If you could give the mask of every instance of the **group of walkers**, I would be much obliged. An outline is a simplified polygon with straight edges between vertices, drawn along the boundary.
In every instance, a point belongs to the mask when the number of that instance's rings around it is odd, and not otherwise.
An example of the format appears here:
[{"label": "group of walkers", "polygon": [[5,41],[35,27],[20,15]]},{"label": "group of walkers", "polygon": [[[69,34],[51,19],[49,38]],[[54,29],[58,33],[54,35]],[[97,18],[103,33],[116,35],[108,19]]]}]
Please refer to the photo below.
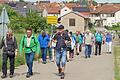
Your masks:
[{"label": "group of walkers", "polygon": [[[21,39],[19,49],[19,54],[21,55],[23,52],[23,47],[24,49],[25,57],[28,69],[28,71],[26,77],[28,78],[32,76],[33,74],[32,67],[33,69],[33,63],[34,57],[38,58],[40,53],[42,54],[42,63],[45,64],[47,63],[46,58],[47,60],[47,55],[49,55],[49,59],[53,62],[57,61],[56,62],[58,70],[58,73],[61,79],[64,79],[65,75],[64,73],[65,71],[65,66],[67,61],[71,61],[74,59],[74,55],[80,55],[80,54],[84,48],[82,47],[85,47],[85,58],[90,58],[92,53],[94,52],[94,55],[101,55],[101,46],[106,43],[107,47],[107,53],[112,53],[112,35],[108,32],[100,32],[100,31],[93,33],[88,30],[89,31],[83,32],[84,33],[78,32],[74,33],[70,31],[70,33],[68,30],[64,30],[64,26],[63,25],[59,25],[56,32],[55,30],[51,36],[44,31],[43,30],[41,34],[39,34],[38,38],[33,34],[32,29],[33,28],[28,28],[26,29],[26,33]],[[6,78],[7,76],[7,60],[9,57],[10,61],[10,78],[12,78],[14,74],[14,66],[15,56],[19,55],[18,54],[18,47],[16,39],[13,34],[12,31],[8,31],[6,36],[4,37],[3,38],[0,44],[0,49],[3,48],[2,63],[2,70],[3,76],[2,74],[1,78]]]}]

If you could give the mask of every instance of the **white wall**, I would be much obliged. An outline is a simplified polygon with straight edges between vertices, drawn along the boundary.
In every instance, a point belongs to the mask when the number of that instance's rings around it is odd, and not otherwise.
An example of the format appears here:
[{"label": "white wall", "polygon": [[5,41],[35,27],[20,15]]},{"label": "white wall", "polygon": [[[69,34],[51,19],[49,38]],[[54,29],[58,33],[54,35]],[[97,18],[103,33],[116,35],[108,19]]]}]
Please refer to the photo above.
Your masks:
[{"label": "white wall", "polygon": [[116,22],[120,22],[120,11],[119,11],[115,13],[115,16]]},{"label": "white wall", "polygon": [[66,14],[67,14],[72,11],[72,10],[65,6],[65,7],[60,10],[60,16],[62,16]]},{"label": "white wall", "polygon": [[[106,23],[108,26],[112,26],[112,24],[116,23],[115,18],[116,17],[107,17],[106,22]],[[104,25],[104,24],[103,23],[103,25]]]}]

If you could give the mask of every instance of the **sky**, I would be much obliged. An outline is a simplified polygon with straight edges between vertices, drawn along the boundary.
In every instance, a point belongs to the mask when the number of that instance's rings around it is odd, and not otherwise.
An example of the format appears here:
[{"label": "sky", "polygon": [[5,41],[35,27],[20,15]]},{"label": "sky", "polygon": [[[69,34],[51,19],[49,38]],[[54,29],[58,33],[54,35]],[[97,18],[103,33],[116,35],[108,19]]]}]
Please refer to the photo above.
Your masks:
[{"label": "sky", "polygon": [[[114,3],[120,3],[120,0],[94,0],[101,3],[102,2],[103,3],[107,2]],[[63,1],[67,1],[65,0],[49,0],[53,2],[55,1],[58,2]],[[23,0],[25,1],[29,1],[36,2],[38,0]],[[19,0],[17,0],[17,1],[18,1]]]}]

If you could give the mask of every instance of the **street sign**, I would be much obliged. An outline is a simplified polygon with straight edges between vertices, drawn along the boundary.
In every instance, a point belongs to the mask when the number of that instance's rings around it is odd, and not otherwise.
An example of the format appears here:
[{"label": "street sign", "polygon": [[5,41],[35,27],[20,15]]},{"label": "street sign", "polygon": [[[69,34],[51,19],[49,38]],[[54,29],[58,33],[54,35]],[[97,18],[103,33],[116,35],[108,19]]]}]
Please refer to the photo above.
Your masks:
[{"label": "street sign", "polygon": [[47,23],[50,24],[57,24],[58,17],[56,16],[47,16]]},{"label": "street sign", "polygon": [[0,27],[1,33],[0,31],[0,36],[5,36],[8,30],[7,24],[11,23],[10,22],[7,12],[5,6],[2,10],[1,16],[0,19],[0,24],[1,22]]}]

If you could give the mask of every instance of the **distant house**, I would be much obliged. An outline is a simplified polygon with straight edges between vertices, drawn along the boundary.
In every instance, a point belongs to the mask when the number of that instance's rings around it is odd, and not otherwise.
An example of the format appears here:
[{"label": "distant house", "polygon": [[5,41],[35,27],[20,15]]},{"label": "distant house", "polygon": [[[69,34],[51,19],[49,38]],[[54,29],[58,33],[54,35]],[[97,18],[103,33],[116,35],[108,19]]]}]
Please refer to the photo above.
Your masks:
[{"label": "distant house", "polygon": [[61,19],[61,25],[62,23],[65,27],[65,29],[69,29],[67,30],[74,32],[79,31],[84,32],[88,25],[88,17],[83,15],[80,13],[71,11],[71,12],[68,13],[60,17]]},{"label": "distant house", "polygon": [[10,6],[21,15],[26,16],[26,12],[27,13],[30,11],[34,11],[40,14],[40,16],[42,11],[39,10],[37,6],[33,3],[29,2],[28,3],[26,2],[8,2],[10,3],[6,3]]},{"label": "distant house", "polygon": [[111,26],[116,23],[120,22],[120,4],[105,4],[102,6],[97,8],[95,12],[92,12],[90,16],[92,24],[93,23],[97,25],[95,26],[102,27],[107,26]]},{"label": "distant house", "polygon": [[61,9],[59,4],[57,3],[40,3],[36,6],[38,6],[39,10],[42,10],[42,16],[45,16],[43,17],[48,16],[60,16],[60,9]]},{"label": "distant house", "polygon": [[8,0],[0,0],[0,4],[8,3],[10,1]]}]

